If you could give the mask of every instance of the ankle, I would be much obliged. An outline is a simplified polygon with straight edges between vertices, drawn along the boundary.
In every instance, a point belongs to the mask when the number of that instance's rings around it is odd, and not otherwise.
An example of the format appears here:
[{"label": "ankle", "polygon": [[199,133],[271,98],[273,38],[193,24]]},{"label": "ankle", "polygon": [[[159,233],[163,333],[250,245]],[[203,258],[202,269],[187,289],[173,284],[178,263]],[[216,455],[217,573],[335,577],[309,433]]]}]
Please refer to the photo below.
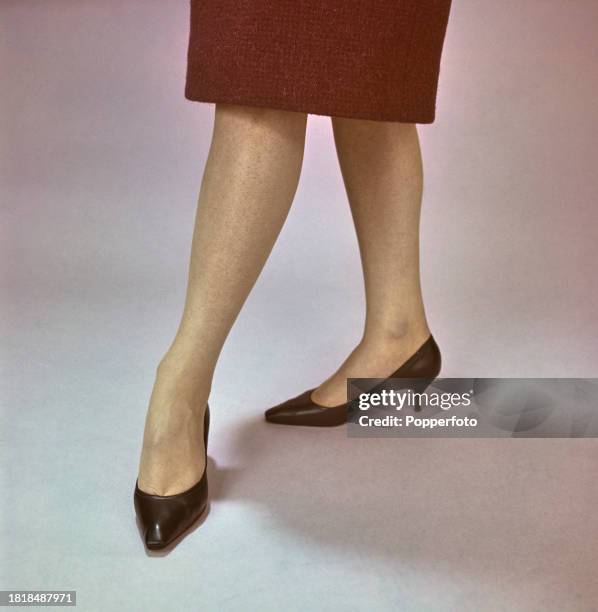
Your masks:
[{"label": "ankle", "polygon": [[157,373],[168,376],[190,379],[212,380],[214,368],[210,360],[204,355],[190,351],[186,351],[170,348],[162,357],[157,366]]},{"label": "ankle", "polygon": [[427,340],[431,333],[425,321],[423,323],[413,324],[407,324],[396,326],[388,326],[366,330],[361,340],[360,344],[366,350],[391,354],[399,354],[405,351],[417,348]]},{"label": "ankle", "polygon": [[162,391],[167,393],[173,400],[179,400],[181,404],[187,403],[194,406],[203,405],[208,401],[211,389],[213,372],[190,360],[177,358],[170,354],[166,354],[159,363],[156,369],[156,384]]}]

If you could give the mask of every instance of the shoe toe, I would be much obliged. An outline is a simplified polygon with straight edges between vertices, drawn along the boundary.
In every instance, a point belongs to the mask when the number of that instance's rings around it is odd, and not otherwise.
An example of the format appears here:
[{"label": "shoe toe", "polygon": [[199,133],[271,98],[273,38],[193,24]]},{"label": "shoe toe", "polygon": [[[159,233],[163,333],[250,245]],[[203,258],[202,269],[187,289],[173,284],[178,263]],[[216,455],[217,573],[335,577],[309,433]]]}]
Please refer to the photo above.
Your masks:
[{"label": "shoe toe", "polygon": [[266,421],[274,423],[284,423],[295,417],[298,411],[285,407],[275,407],[268,409],[265,413],[265,417]]},{"label": "shoe toe", "polygon": [[160,523],[152,523],[148,528],[145,535],[145,540],[146,546],[150,549],[156,550],[163,548],[167,545],[167,541],[164,537]]},{"label": "shoe toe", "polygon": [[308,389],[297,396],[292,398],[265,411],[265,419],[269,422],[282,424],[286,424],[294,420],[299,416],[307,409],[313,408],[313,404],[310,399],[312,389]]}]

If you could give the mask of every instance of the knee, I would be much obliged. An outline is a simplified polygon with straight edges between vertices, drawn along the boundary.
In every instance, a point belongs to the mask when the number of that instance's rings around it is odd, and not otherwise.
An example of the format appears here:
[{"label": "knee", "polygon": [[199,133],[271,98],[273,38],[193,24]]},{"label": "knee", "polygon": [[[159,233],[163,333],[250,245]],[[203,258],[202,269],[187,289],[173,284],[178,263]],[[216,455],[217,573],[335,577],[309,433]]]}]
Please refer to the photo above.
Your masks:
[{"label": "knee", "polygon": [[265,130],[278,129],[285,127],[304,129],[307,121],[307,113],[264,107],[225,103],[216,102],[215,119],[218,122],[233,122],[239,127],[245,127],[254,130],[267,129]]},{"label": "knee", "polygon": [[369,133],[373,134],[380,133],[408,133],[416,130],[416,124],[412,123],[378,120],[351,118],[332,116],[331,120],[334,131],[350,133]]}]

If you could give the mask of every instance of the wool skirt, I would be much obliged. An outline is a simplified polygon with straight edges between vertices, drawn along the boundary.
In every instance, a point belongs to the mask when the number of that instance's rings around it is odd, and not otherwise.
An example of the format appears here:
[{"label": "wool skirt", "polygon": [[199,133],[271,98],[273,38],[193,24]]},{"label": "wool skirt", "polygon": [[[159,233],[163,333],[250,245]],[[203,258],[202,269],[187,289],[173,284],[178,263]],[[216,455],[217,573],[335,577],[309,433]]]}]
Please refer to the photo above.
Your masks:
[{"label": "wool skirt", "polygon": [[202,102],[219,102],[264,107],[331,116],[416,123],[432,123],[435,119],[440,61],[452,0],[190,0],[190,22],[185,89],[185,99]]}]

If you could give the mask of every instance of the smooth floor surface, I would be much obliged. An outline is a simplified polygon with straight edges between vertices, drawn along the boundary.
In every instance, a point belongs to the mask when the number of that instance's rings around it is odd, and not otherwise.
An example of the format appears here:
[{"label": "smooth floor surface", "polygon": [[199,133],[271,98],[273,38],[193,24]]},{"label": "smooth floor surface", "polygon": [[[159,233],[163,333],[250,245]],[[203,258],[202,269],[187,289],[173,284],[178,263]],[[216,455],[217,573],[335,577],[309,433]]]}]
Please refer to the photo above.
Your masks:
[{"label": "smooth floor surface", "polygon": [[[598,490],[598,440],[425,439],[348,439],[345,431],[278,427],[263,422],[263,409],[324,380],[359,338],[364,309],[359,257],[327,117],[310,116],[304,166],[296,201],[280,238],[223,351],[213,390],[209,472],[212,501],[208,518],[168,556],[147,556],[136,528],[132,500],[145,413],[157,361],[172,339],[183,302],[195,202],[211,133],[213,106],[185,101],[183,95],[188,9],[185,3],[8,0],[0,7],[3,94],[1,103],[2,309],[2,513],[0,589],[76,589],[80,611],[273,611],[588,612],[598,609]],[[444,354],[443,376],[596,376],[598,291],[595,280],[598,185],[594,65],[598,44],[593,32],[598,10],[593,0],[565,4],[554,0],[484,2],[454,2],[443,58],[436,123],[420,129],[426,172],[422,233],[422,275],[430,324]]]}]

